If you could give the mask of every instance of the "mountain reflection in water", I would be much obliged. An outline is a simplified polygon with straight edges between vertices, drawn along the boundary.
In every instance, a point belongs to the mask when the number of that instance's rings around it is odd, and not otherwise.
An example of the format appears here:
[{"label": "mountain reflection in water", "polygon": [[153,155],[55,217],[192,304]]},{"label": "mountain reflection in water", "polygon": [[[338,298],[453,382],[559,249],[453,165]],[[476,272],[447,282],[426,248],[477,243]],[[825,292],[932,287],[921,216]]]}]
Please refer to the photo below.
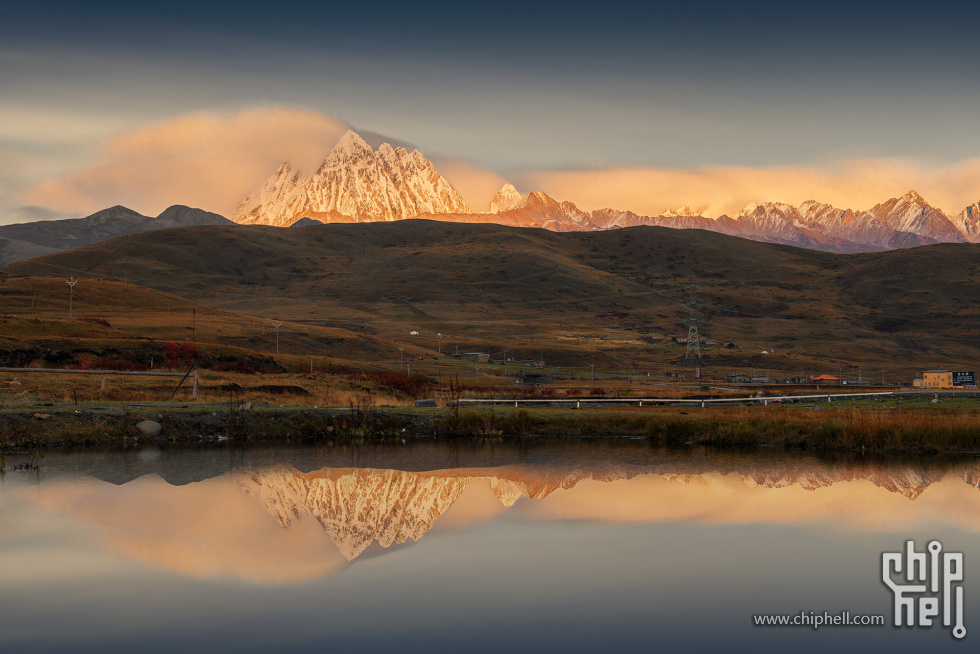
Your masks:
[{"label": "mountain reflection in water", "polygon": [[423,470],[330,466],[304,472],[291,463],[250,460],[212,477],[176,486],[151,473],[118,485],[86,476],[48,479],[24,495],[33,503],[97,528],[103,547],[116,554],[193,577],[231,576],[258,583],[291,583],[323,577],[339,571],[366,552],[418,541],[430,531],[468,528],[508,515],[540,521],[568,520],[610,523],[658,523],[684,521],[725,524],[828,524],[856,530],[892,531],[931,521],[975,533],[980,530],[980,468],[974,460],[828,460],[802,455],[713,453],[604,446],[570,448],[557,457],[495,450],[493,464]]}]

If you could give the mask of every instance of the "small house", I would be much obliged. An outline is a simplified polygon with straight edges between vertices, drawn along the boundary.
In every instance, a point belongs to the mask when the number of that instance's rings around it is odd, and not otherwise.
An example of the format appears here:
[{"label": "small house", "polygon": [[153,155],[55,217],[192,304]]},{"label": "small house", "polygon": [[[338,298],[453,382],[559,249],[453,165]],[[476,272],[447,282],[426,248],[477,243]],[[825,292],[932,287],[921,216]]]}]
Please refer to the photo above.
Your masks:
[{"label": "small house", "polygon": [[548,384],[552,381],[550,377],[546,375],[535,373],[524,373],[514,382],[517,384],[531,386],[535,386]]}]

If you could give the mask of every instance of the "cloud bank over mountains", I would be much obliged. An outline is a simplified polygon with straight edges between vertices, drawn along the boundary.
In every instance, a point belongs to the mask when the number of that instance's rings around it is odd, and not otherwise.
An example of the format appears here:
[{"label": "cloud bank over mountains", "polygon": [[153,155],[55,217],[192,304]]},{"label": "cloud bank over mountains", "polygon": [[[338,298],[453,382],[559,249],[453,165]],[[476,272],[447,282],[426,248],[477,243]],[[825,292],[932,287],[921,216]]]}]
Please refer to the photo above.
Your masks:
[{"label": "cloud bank over mountains", "polygon": [[296,108],[266,107],[243,111],[229,116],[208,112],[195,113],[121,133],[101,142],[99,159],[64,176],[43,182],[26,190],[20,197],[24,203],[82,215],[110,206],[120,204],[154,214],[174,204],[173,198],[185,198],[182,203],[226,214],[261,180],[286,157],[300,167],[314,167],[322,160],[324,144],[334,144],[348,128],[347,123],[321,113]]},{"label": "cloud bank over mountains", "polygon": [[824,166],[751,168],[747,167],[709,167],[693,170],[680,170],[661,168],[612,168],[596,170],[538,172],[526,175],[521,181],[523,186],[543,190],[555,197],[568,198],[581,208],[589,210],[610,206],[648,215],[656,215],[666,210],[685,205],[698,209],[706,216],[736,215],[749,204],[774,201],[797,205],[815,199],[835,206],[856,209],[867,209],[880,202],[882,197],[898,197],[911,188],[919,189],[935,206],[954,213],[980,197],[980,157],[952,165],[931,167],[900,159],[876,159],[845,161]]},{"label": "cloud bank over mountains", "polygon": [[[285,160],[296,170],[311,174],[350,125],[338,118],[302,108],[260,107],[229,115],[199,112],[117,134],[101,142],[97,161],[20,192],[21,203],[81,216],[120,203],[143,213],[155,214],[178,202],[230,216],[239,202]],[[811,199],[853,209],[867,209],[885,197],[896,197],[915,187],[938,207],[954,212],[975,202],[980,192],[980,157],[945,165],[930,165],[903,159],[848,160],[812,166],[706,167],[688,170],[659,167],[613,167],[579,170],[545,170],[504,175],[462,158],[466,153],[454,153],[457,158],[432,156],[438,168],[474,211],[486,211],[494,194],[509,177],[522,191],[537,190],[568,200],[587,211],[608,206],[651,216],[687,204],[707,216],[736,215],[748,204],[775,200],[797,205]],[[373,147],[392,138],[360,132]]]}]

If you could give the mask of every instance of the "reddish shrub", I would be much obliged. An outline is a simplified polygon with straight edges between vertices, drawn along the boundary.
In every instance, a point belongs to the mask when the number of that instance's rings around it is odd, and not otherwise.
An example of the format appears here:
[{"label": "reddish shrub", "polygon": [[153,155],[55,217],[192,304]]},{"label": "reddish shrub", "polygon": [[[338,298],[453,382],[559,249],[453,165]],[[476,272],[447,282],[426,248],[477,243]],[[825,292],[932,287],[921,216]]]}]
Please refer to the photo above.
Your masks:
[{"label": "reddish shrub", "polygon": [[344,375],[354,380],[372,381],[383,387],[415,397],[428,393],[432,388],[428,377],[421,374],[410,374],[402,372],[374,371],[369,371],[353,369],[346,366],[339,366],[331,371]]},{"label": "reddish shrub", "polygon": [[423,394],[429,387],[429,380],[425,375],[417,374],[410,374],[399,372],[373,372],[367,373],[367,377],[373,380],[381,386],[384,386],[396,391],[402,392],[412,396],[417,396]]},{"label": "reddish shrub", "polygon": [[168,341],[165,345],[165,352],[167,364],[168,367],[177,367],[181,361],[180,345],[174,341]]},{"label": "reddish shrub", "polygon": [[595,396],[604,396],[606,395],[605,391],[601,388],[596,387],[591,390],[590,395]]},{"label": "reddish shrub", "polygon": [[166,365],[171,368],[185,368],[194,365],[198,351],[196,344],[189,340],[187,340],[182,343],[178,343],[174,341],[168,341],[165,345]]},{"label": "reddish shrub", "polygon": [[195,343],[187,339],[182,345],[180,351],[182,362],[184,366],[190,366],[194,364],[197,353],[197,347]]}]

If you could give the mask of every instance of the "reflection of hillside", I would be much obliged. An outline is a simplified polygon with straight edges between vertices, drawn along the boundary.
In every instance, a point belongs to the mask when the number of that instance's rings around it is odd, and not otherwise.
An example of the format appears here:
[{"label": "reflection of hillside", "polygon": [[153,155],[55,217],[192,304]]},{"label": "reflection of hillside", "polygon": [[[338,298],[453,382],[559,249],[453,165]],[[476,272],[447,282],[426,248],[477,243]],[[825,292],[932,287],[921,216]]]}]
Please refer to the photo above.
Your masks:
[{"label": "reflection of hillside", "polygon": [[[654,465],[600,465],[558,469],[545,466],[508,466],[497,468],[470,468],[422,472],[370,469],[325,469],[305,474],[288,465],[235,475],[240,489],[261,504],[285,528],[306,515],[316,520],[347,560],[353,560],[375,541],[382,547],[419,540],[453,504],[473,480],[486,480],[493,494],[504,507],[511,507],[522,497],[539,500],[560,489],[571,489],[584,479],[609,482],[650,474],[680,484],[705,483],[705,475],[724,475],[739,479],[746,487],[820,489],[842,482],[867,481],[882,489],[915,500],[930,486],[951,475],[935,470],[926,472],[909,467],[827,467],[820,465],[799,465],[787,470],[784,465],[732,466],[705,461],[678,467],[676,462]],[[975,487],[980,476],[975,469],[960,469],[950,472]]]}]

